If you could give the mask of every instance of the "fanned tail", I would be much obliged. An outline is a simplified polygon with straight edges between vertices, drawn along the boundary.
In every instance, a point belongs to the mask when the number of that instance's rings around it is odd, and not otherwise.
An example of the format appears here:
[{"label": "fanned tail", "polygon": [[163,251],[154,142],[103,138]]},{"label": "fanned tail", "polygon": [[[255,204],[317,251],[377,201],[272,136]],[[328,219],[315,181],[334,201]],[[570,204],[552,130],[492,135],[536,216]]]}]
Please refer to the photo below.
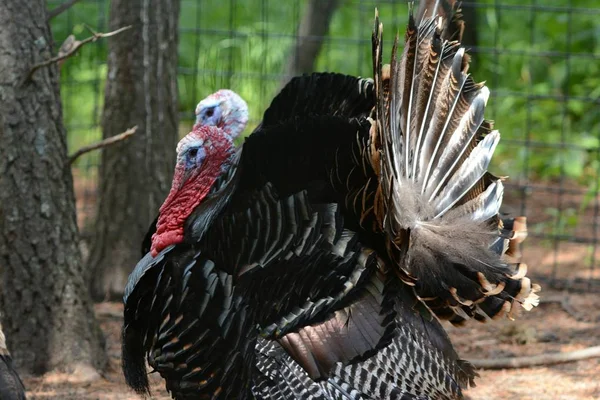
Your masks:
[{"label": "fanned tail", "polygon": [[484,321],[506,313],[510,316],[514,313],[513,303],[519,303],[527,310],[538,304],[538,287],[525,276],[526,266],[519,264],[519,246],[526,234],[524,218],[501,220],[498,214],[503,195],[503,181],[486,171],[500,137],[492,122],[484,119],[484,111],[490,93],[484,83],[476,83],[468,73],[469,57],[458,41],[446,40],[457,35],[452,33],[452,26],[456,26],[457,7],[443,2],[432,2],[440,15],[430,16],[421,5],[417,19],[410,15],[402,57],[398,59],[398,36],[393,47],[390,67],[382,65],[382,26],[376,12],[373,36],[373,58],[376,105],[372,114],[371,147],[371,162],[380,179],[375,208],[379,224],[389,237],[388,251],[399,265],[398,273],[405,283],[413,285],[418,296],[440,317],[458,323],[470,318]]}]

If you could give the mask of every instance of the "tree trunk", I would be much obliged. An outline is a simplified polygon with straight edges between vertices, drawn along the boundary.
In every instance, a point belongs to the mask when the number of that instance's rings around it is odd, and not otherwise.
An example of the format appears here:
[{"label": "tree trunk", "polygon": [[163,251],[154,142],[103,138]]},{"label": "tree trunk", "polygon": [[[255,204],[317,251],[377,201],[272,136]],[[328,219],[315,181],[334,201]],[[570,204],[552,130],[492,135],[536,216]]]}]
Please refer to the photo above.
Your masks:
[{"label": "tree trunk", "polygon": [[2,322],[13,357],[22,372],[41,373],[52,370],[88,373],[97,377],[96,369],[104,367],[106,360],[101,333],[94,317],[93,306],[83,274],[71,171],[65,164],[67,157],[66,136],[62,118],[58,67],[54,64],[38,69],[29,81],[24,79],[33,65],[51,57],[53,40],[47,20],[46,2],[42,0],[1,0],[0,5],[0,148],[0,257],[1,275],[0,306],[4,313]]},{"label": "tree trunk", "polygon": [[292,49],[282,83],[284,85],[293,77],[305,73],[313,72],[315,63],[325,38],[328,32],[330,23],[334,13],[340,4],[340,0],[309,0],[306,10],[298,28],[296,43]]},{"label": "tree trunk", "polygon": [[156,215],[169,190],[175,162],[175,149],[178,138],[177,62],[179,0],[112,0],[110,14],[110,30],[130,25],[134,28],[122,35],[109,39],[108,77],[105,92],[105,104],[102,126],[104,138],[119,134],[134,125],[138,126],[137,133],[129,140],[103,150],[99,178],[99,200],[96,222],[93,228],[89,262],[89,270],[93,271],[92,292],[95,299],[121,297],[128,275],[140,258],[141,243],[150,223]]}]

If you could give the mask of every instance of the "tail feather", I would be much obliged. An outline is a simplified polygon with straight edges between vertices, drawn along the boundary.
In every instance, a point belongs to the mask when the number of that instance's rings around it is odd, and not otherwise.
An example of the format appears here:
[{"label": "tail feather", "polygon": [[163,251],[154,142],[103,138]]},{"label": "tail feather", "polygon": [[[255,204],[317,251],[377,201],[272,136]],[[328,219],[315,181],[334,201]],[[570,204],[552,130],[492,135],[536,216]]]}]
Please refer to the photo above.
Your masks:
[{"label": "tail feather", "polygon": [[466,157],[468,157],[475,147],[475,141],[478,137],[479,129],[484,121],[484,111],[489,95],[489,90],[485,87],[473,98],[471,107],[463,115],[453,135],[447,141],[438,162],[438,166],[434,172],[430,186],[430,199],[437,194],[442,185],[446,184],[448,179],[458,166],[464,163]]},{"label": "tail feather", "polygon": [[419,7],[416,16],[416,21],[419,23],[424,20],[429,19],[434,19],[438,16],[442,17],[444,23],[440,30],[442,33],[442,37],[446,40],[454,40],[461,41],[464,30],[464,23],[459,3],[455,0],[423,0],[419,2]]},{"label": "tail feather", "polygon": [[[421,73],[421,79],[418,80],[416,104],[414,113],[411,117],[414,133],[416,136],[415,154],[419,154],[420,149],[423,137],[428,128],[428,124],[433,108],[430,104],[435,104],[439,92],[434,89],[438,87],[435,83],[439,76],[443,76],[445,70],[448,66],[444,58],[444,51],[448,51],[452,47],[444,45],[440,36],[434,34],[429,42],[430,47],[428,52],[422,51],[421,55],[427,55],[427,58],[421,61],[420,65],[422,69]],[[413,163],[413,168],[411,172],[412,176],[416,176],[418,161]],[[435,30],[436,25],[431,23],[431,29]],[[428,46],[427,42],[422,45]],[[431,33],[427,33],[427,35],[431,36]]]},{"label": "tail feather", "polygon": [[528,309],[537,304],[539,287],[518,271],[518,246],[524,239],[525,226],[522,220],[500,220],[498,215],[503,196],[503,179],[493,176],[487,170],[501,135],[483,115],[490,93],[484,83],[476,83],[468,73],[469,57],[457,41],[449,41],[449,29],[459,14],[457,5],[443,2],[429,2],[443,17],[429,16],[420,7],[417,18],[410,16],[401,60],[397,59],[398,37],[394,43],[389,70],[382,65],[382,26],[376,13],[372,42],[376,106],[372,115],[371,163],[379,176],[379,186],[375,208],[379,224],[391,239],[387,249],[400,267],[398,273],[404,281],[414,286],[417,293],[437,315],[456,323],[472,318],[484,321],[504,313],[513,315],[515,302]]},{"label": "tail feather", "polygon": [[[411,132],[410,117],[412,113],[415,82],[416,80],[411,78],[417,73],[417,63],[422,57],[419,56],[419,50],[424,50],[419,43],[418,29],[415,23],[414,19],[411,14],[409,20],[404,49],[400,64],[396,61],[396,50],[394,52],[392,60],[392,77],[391,75],[392,86],[395,90],[392,91],[392,104],[396,103],[393,109],[391,128],[398,133],[403,132],[404,139],[402,147],[404,171],[408,171],[411,156],[408,150],[414,141],[413,137],[414,133]],[[400,127],[393,121],[399,116],[400,118]],[[393,48],[397,49],[398,43],[398,37],[397,35]],[[400,112],[400,110],[406,110],[406,112]],[[400,96],[399,103],[397,97]],[[406,71],[401,74],[400,71]],[[393,84],[397,80],[397,84]]]},{"label": "tail feather", "polygon": [[504,255],[509,261],[515,262],[519,262],[521,258],[521,251],[520,246],[527,236],[527,232],[526,217],[518,217],[513,219],[506,219],[502,220],[500,225],[503,236],[507,239],[506,248]]},{"label": "tail feather", "polygon": [[417,161],[418,173],[423,176],[426,168],[425,164],[431,155],[433,147],[430,143],[436,138],[436,135],[429,132],[441,132],[442,120],[436,117],[438,108],[446,107],[443,98],[443,93],[445,86],[444,81],[449,74],[454,61],[454,57],[459,48],[458,43],[443,41],[439,32],[439,25],[434,34],[434,39],[432,43],[431,54],[428,67],[431,69],[435,64],[435,69],[431,77],[425,76],[424,79],[419,79],[422,84],[421,91],[425,94],[429,93],[426,104],[424,102],[425,111],[421,119],[415,119],[415,123],[420,126],[419,133],[420,135],[418,143],[426,150],[420,150],[415,156]]},{"label": "tail feather", "polygon": [[[484,177],[496,147],[500,138],[498,130],[486,136],[477,146],[465,161],[451,177],[448,182],[438,195],[434,192],[429,197],[429,201],[433,202],[436,214],[434,218],[438,218],[445,214],[461,199]],[[496,203],[494,214],[498,213],[500,204],[502,199],[500,195],[499,202]],[[499,179],[495,184],[500,187],[502,185]],[[473,200],[472,201],[478,200],[480,196]],[[485,195],[486,191],[481,194]]]}]

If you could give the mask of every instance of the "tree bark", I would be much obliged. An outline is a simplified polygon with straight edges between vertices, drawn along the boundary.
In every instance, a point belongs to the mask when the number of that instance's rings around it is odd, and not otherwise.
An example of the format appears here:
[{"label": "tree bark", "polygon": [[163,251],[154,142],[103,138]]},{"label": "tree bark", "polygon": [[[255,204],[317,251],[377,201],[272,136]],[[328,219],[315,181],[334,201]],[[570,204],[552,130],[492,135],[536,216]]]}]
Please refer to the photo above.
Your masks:
[{"label": "tree bark", "polygon": [[139,249],[149,225],[156,215],[169,190],[175,162],[175,152],[178,136],[177,62],[179,0],[112,0],[110,14],[110,31],[130,24],[134,28],[117,37],[109,39],[108,74],[105,92],[105,104],[102,125],[104,139],[119,134],[134,125],[138,126],[137,132],[130,140],[102,150],[99,180],[99,199],[96,221],[92,231],[92,239],[88,263],[93,275],[91,282],[92,293],[95,299],[122,297],[128,275],[140,258]]},{"label": "tree bark", "polygon": [[298,29],[296,42],[291,51],[282,84],[285,85],[292,77],[313,71],[315,63],[329,29],[330,23],[334,13],[340,4],[341,0],[309,0],[307,6],[306,10],[300,23]]},{"label": "tree bark", "polygon": [[0,308],[4,313],[2,322],[11,351],[17,365],[22,372],[39,373],[54,370],[87,373],[88,377],[97,376],[96,370],[104,367],[106,360],[102,336],[95,318],[81,259],[71,170],[65,166],[67,155],[66,135],[62,117],[58,68],[55,64],[39,69],[30,80],[25,80],[32,66],[51,57],[53,40],[47,20],[46,3],[42,0],[1,0],[0,6],[0,150]]}]

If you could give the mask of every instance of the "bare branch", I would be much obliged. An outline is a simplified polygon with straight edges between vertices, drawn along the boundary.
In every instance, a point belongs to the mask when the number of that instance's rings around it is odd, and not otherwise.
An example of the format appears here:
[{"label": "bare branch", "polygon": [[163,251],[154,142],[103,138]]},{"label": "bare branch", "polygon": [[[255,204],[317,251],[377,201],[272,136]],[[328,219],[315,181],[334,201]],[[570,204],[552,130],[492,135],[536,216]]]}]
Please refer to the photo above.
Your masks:
[{"label": "bare branch", "polygon": [[81,148],[68,157],[67,164],[70,165],[78,158],[82,155],[95,150],[109,146],[127,139],[137,131],[138,127],[137,125],[128,129],[124,132],[120,134],[107,138],[95,143]]},{"label": "bare branch", "polygon": [[98,39],[110,37],[121,33],[127,30],[132,28],[132,26],[126,26],[111,32],[105,33],[97,33],[81,41],[75,41],[73,46],[71,47],[69,51],[65,52],[38,64],[34,65],[29,72],[27,76],[26,81],[30,79],[35,71],[36,71],[40,68],[59,62],[67,58],[72,56],[83,46],[88,43],[97,41]]},{"label": "bare branch", "polygon": [[81,0],[69,0],[56,7],[48,12],[47,19],[47,21],[51,21],[50,20],[64,12],[70,8],[75,4]]},{"label": "bare branch", "polygon": [[476,368],[483,369],[499,369],[526,368],[536,366],[564,363],[600,357],[600,346],[594,346],[583,349],[569,352],[559,353],[549,353],[525,357],[514,357],[490,359],[469,360]]}]

